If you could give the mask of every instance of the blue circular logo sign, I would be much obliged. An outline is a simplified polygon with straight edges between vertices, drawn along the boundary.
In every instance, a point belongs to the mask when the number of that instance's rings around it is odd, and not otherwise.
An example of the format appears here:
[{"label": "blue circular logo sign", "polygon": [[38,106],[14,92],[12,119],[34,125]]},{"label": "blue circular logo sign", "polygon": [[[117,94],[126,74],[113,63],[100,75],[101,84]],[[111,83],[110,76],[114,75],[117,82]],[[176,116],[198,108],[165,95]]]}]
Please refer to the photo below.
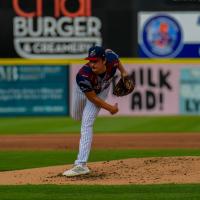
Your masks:
[{"label": "blue circular logo sign", "polygon": [[169,16],[163,15],[158,15],[160,16],[155,16],[149,19],[144,26],[142,36],[142,44],[141,46],[145,54],[149,57],[175,57],[181,50],[183,46],[182,39],[182,31],[180,26],[177,22],[176,20]]}]

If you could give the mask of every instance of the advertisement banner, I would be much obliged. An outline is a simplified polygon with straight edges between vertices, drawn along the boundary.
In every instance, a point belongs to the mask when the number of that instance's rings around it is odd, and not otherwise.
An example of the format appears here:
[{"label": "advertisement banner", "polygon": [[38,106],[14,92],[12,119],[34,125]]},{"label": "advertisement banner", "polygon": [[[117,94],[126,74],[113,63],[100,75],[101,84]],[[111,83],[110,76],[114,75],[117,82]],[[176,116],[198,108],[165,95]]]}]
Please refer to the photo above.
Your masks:
[{"label": "advertisement banner", "polygon": [[[125,2],[118,0],[63,0],[6,0],[0,2],[0,25],[3,29],[0,33],[0,58],[42,58],[47,59],[52,58],[56,59],[65,58],[85,58],[88,50],[93,45],[102,45],[106,48],[110,48],[115,49],[121,57],[130,57],[137,56],[136,47],[137,43],[136,36],[137,29],[136,24],[132,25],[133,20],[135,23],[136,17],[135,12],[133,12],[135,5],[132,0],[127,0]],[[120,30],[118,25],[118,24],[120,24]]]},{"label": "advertisement banner", "polygon": [[138,51],[139,57],[155,57],[159,58],[178,57],[186,57],[195,58],[200,57],[200,12],[194,11],[171,11],[167,12],[138,12]]},{"label": "advertisement banner", "polygon": [[[1,21],[2,26],[5,20],[10,22],[6,24],[7,34],[6,39],[12,40],[13,44],[8,44],[10,49],[13,45],[14,51],[9,49],[9,54],[17,53],[18,57],[27,58],[76,58],[85,57],[89,48],[93,45],[102,45],[102,35],[101,31],[102,25],[101,20],[97,17],[92,15],[91,0],[77,0],[73,1],[61,0],[31,0],[27,1],[19,0],[11,0],[11,5],[7,9],[8,17],[3,11]],[[14,57],[11,54],[10,57]]]},{"label": "advertisement banner", "polygon": [[68,66],[25,66],[20,65],[16,66],[0,66],[0,116],[14,116],[41,115],[67,115],[69,112],[69,100],[68,76],[69,78]]},{"label": "advertisement banner", "polygon": [[181,68],[180,81],[180,113],[183,114],[200,114],[200,68],[183,68],[182,70]]},{"label": "advertisement banner", "polygon": [[[117,81],[119,79],[119,75],[113,79],[113,84],[111,84],[110,93],[107,100],[110,104],[118,103],[119,109],[118,115],[174,115],[179,114],[179,71],[182,65],[170,64],[136,64],[124,64],[129,74],[135,81],[136,87],[133,93],[127,96],[123,97],[117,97],[112,94],[113,90],[113,86]],[[79,65],[72,65],[70,76],[70,80],[72,91],[73,93],[73,87],[75,83],[76,72],[77,73],[81,66]],[[111,114],[102,108],[100,115],[109,115]],[[72,96],[72,93],[69,95]]]}]

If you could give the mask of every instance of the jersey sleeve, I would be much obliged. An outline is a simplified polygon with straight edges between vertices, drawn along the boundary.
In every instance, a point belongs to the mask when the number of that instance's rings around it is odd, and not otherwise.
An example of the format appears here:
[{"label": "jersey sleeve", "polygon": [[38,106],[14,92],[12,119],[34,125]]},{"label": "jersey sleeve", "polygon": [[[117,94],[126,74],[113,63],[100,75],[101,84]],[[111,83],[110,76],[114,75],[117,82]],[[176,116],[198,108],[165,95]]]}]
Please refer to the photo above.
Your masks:
[{"label": "jersey sleeve", "polygon": [[89,92],[93,90],[92,84],[88,76],[87,78],[87,75],[85,75],[78,73],[76,77],[76,81],[78,85],[81,90],[81,91],[85,93],[85,92]]}]

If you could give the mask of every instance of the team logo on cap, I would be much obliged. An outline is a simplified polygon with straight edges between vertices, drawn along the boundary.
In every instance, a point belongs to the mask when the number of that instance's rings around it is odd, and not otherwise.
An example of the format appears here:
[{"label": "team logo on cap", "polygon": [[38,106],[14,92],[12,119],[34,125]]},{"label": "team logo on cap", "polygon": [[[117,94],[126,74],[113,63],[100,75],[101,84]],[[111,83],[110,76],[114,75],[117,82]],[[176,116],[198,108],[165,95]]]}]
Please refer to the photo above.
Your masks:
[{"label": "team logo on cap", "polygon": [[183,46],[182,39],[182,31],[180,26],[175,19],[169,16],[163,15],[159,16],[156,16],[149,19],[144,26],[142,34],[142,42],[141,46],[145,54],[150,57],[175,57],[181,50]]},{"label": "team logo on cap", "polygon": [[96,56],[96,52],[95,49],[90,52],[89,56],[92,57]]}]

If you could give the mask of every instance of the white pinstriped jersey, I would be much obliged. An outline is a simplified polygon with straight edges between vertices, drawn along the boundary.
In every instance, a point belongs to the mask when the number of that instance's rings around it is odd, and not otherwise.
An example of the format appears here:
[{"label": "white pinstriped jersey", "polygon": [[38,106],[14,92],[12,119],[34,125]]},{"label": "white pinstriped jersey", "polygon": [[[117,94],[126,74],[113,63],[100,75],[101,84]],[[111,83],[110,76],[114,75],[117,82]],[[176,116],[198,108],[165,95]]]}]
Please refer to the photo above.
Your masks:
[{"label": "white pinstriped jersey", "polygon": [[100,110],[100,108],[88,100],[84,94],[85,92],[94,91],[101,99],[105,100],[107,97],[112,79],[114,76],[117,69],[119,63],[119,59],[118,55],[111,50],[105,50],[106,64],[106,72],[100,75],[96,75],[92,70],[88,63],[81,68],[77,74],[76,79],[76,84],[72,100],[73,103],[72,108],[72,117],[77,120],[81,120],[81,135],[79,147],[79,152],[76,162],[75,160],[75,165],[80,165],[86,163],[88,159],[91,147],[93,132],[93,125],[96,118]]}]

